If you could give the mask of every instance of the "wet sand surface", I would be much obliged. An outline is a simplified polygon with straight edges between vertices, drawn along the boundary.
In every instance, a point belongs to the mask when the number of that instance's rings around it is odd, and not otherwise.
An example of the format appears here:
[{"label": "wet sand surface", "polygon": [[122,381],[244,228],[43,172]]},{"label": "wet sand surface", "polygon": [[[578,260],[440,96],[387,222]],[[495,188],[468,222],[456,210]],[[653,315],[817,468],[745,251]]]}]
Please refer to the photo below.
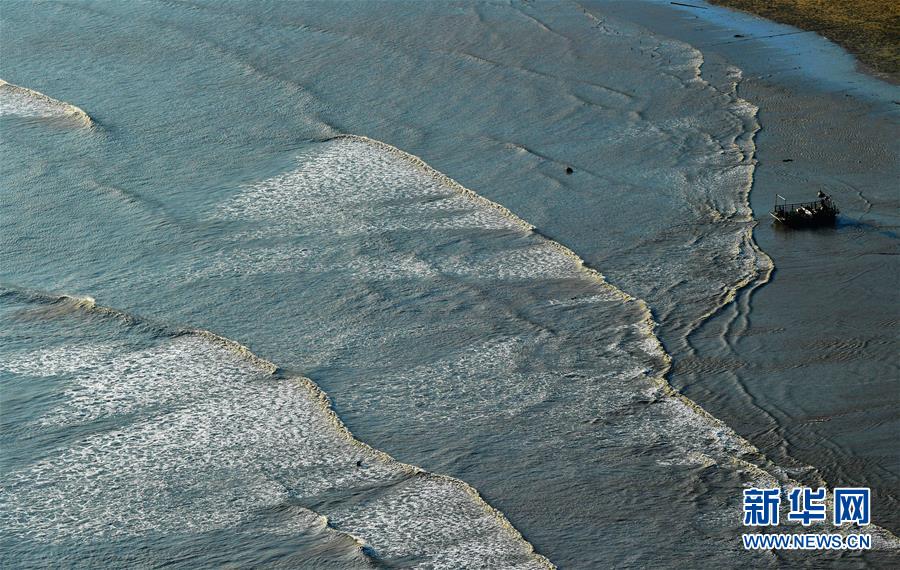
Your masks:
[{"label": "wet sand surface", "polygon": [[[791,32],[791,28],[748,16],[733,17],[725,9],[681,9],[655,2],[600,2],[595,5],[610,14],[633,20],[658,33],[690,43],[705,53],[704,74],[730,63],[745,70],[738,94],[759,107],[760,132],[756,133],[757,161],[750,204],[759,223],[753,234],[758,245],[773,259],[775,269],[768,283],[748,287],[733,304],[691,334],[686,355],[676,359],[671,382],[749,439],[774,461],[792,468],[796,476],[811,483],[823,477],[830,486],[857,485],[873,487],[875,520],[896,532],[900,526],[900,446],[898,350],[898,284],[898,218],[900,167],[895,139],[900,123],[900,89],[852,70],[848,56],[831,43],[809,34],[799,34],[790,40],[752,38]],[[834,197],[842,211],[836,228],[808,231],[783,230],[773,225],[768,214],[777,193],[795,202],[812,199],[820,188]]]}]

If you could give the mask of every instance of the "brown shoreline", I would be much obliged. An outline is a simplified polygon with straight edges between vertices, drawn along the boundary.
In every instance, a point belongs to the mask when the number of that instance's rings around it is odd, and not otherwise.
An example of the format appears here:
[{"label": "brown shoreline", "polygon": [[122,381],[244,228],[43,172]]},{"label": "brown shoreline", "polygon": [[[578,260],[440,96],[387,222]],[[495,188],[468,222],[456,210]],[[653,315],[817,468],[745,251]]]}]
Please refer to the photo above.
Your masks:
[{"label": "brown shoreline", "polygon": [[900,2],[885,2],[881,0],[855,0],[851,2],[840,0],[708,0],[710,3],[744,11],[806,30],[813,31],[841,45],[856,56],[863,65],[876,74],[894,83],[900,83]]}]

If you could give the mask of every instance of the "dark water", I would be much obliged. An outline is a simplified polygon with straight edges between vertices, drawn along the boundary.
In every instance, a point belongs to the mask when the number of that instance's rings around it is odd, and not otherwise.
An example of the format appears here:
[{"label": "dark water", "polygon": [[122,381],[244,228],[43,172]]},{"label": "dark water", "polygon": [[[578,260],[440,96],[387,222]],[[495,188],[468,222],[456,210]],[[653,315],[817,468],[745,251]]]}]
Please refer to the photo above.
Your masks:
[{"label": "dark water", "polygon": [[726,63],[707,70],[699,50],[577,4],[424,4],[397,10],[386,4],[155,4],[5,5],[2,78],[59,99],[6,87],[2,91],[2,308],[4,565],[356,566],[455,567],[560,566],[677,566],[686,554],[704,562],[761,566],[801,563],[883,564],[896,554],[896,538],[878,531],[874,553],[780,558],[740,550],[740,491],[746,484],[784,484],[803,474],[792,464],[777,465],[720,421],[672,391],[664,377],[690,360],[691,333],[742,287],[766,279],[772,262],[752,241],[753,215],[747,201],[755,167],[756,107],[736,93],[742,71]]}]

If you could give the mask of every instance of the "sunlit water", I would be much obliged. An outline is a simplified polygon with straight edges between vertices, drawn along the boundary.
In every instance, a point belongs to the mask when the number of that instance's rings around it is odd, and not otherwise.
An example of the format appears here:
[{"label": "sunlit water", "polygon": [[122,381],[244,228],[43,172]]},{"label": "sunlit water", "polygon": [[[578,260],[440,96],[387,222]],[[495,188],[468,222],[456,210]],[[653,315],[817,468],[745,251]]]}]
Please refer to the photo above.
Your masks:
[{"label": "sunlit water", "polygon": [[[744,285],[767,275],[771,262],[751,241],[752,218],[747,201],[753,170],[755,108],[734,93],[740,70],[720,68],[703,78],[699,51],[574,5],[427,5],[399,12],[377,5],[164,4],[100,5],[13,5],[4,8],[3,78],[34,90],[2,86],[2,332],[4,564],[17,565],[315,565],[396,567],[678,565],[687,553],[704,563],[778,565],[779,558],[740,550],[740,489],[747,484],[791,484],[789,474],[665,383],[671,360],[658,338],[680,339]],[[877,530],[875,561],[897,541]]]}]

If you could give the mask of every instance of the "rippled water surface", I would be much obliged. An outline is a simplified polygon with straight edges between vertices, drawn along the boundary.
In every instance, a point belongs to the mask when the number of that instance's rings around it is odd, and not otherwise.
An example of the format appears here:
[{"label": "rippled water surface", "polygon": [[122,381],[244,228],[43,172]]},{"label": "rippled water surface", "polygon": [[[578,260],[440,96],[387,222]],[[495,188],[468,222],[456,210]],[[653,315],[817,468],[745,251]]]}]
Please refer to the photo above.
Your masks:
[{"label": "rippled water surface", "polygon": [[[747,201],[755,165],[756,107],[737,95],[742,71],[727,64],[706,67],[698,49],[574,3],[427,3],[398,10],[388,4],[160,3],[11,4],[4,8],[0,103],[3,231],[0,235],[0,378],[3,394],[3,565],[242,566],[533,567],[678,566],[686,554],[710,564],[773,566],[796,561],[740,550],[740,490],[747,484],[792,485],[794,473],[774,464],[728,426],[670,388],[666,378],[697,326],[746,286],[766,279],[772,262],[752,241],[753,216]],[[885,561],[896,553],[896,538],[876,528],[876,551],[850,562]]]}]

